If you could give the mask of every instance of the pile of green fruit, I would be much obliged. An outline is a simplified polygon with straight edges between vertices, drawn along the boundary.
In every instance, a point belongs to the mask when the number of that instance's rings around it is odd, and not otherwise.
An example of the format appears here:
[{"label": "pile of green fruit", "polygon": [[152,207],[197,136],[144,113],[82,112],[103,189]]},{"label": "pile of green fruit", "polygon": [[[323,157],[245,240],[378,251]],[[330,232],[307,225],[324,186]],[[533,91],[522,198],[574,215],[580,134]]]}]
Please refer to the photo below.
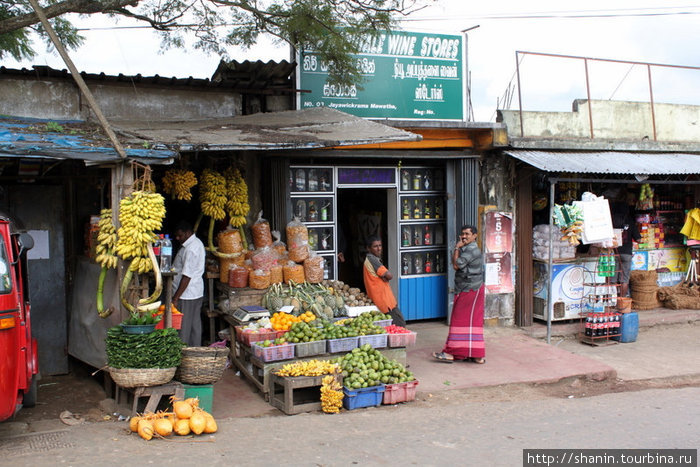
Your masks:
[{"label": "pile of green fruit", "polygon": [[356,337],[360,334],[353,328],[345,326],[339,325],[335,325],[329,322],[325,322],[322,329],[326,339],[336,339],[352,337]]},{"label": "pile of green fruit", "polygon": [[[345,322],[344,326],[354,329],[359,336],[382,334],[386,333],[384,327],[373,324],[378,319],[369,312],[366,312],[353,319]],[[380,314],[384,315],[380,311]]]},{"label": "pile of green fruit", "polygon": [[375,386],[382,384],[394,384],[415,380],[412,372],[406,370],[404,366],[395,360],[390,360],[368,344],[354,349],[345,355],[334,360],[340,367],[342,371],[344,386],[350,389],[357,389]]},{"label": "pile of green fruit", "polygon": [[307,323],[302,321],[302,322],[293,323],[289,331],[288,331],[280,338],[284,342],[294,343],[311,342],[325,339],[324,333],[322,328],[316,326],[312,326]]}]

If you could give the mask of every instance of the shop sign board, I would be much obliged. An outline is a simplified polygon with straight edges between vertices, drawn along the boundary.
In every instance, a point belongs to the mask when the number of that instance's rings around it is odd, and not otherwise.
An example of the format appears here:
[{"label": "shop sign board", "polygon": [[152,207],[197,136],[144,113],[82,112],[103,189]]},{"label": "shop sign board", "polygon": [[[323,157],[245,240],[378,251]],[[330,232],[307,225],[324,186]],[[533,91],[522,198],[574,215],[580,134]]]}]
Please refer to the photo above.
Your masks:
[{"label": "shop sign board", "polygon": [[486,251],[485,260],[485,285],[488,293],[510,293],[514,291],[512,272],[512,241],[513,233],[512,212],[487,211],[484,216],[484,243]]},{"label": "shop sign board", "polygon": [[297,76],[297,88],[308,92],[300,92],[297,104],[299,109],[326,106],[363,118],[403,120],[463,121],[465,117],[466,96],[464,74],[466,61],[463,35],[421,33],[402,31],[391,31],[373,38],[368,36],[359,40],[360,53],[354,55],[364,80],[358,85],[340,85],[329,80],[328,63],[322,62],[314,50],[303,50],[297,54],[298,71]]},{"label": "shop sign board", "polygon": [[648,251],[648,261],[647,270],[652,270],[666,268],[672,272],[681,272],[687,270],[687,261],[685,248],[665,248],[667,249],[651,250]]},{"label": "shop sign board", "polygon": [[396,170],[393,168],[344,168],[338,168],[338,185],[375,185],[379,184],[383,185],[396,183]]},{"label": "shop sign board", "polygon": [[647,251],[637,251],[633,253],[631,263],[631,270],[641,270],[646,271],[649,259]]}]

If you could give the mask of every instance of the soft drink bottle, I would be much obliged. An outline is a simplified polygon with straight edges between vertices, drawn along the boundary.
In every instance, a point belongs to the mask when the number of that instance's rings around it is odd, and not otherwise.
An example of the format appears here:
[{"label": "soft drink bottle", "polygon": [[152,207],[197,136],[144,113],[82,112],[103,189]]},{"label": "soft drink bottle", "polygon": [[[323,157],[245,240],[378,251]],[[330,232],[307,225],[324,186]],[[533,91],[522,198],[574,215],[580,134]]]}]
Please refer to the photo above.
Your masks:
[{"label": "soft drink bottle", "polygon": [[168,234],[165,234],[163,239],[161,241],[161,249],[160,268],[161,272],[171,272],[172,252],[172,244]]},{"label": "soft drink bottle", "polygon": [[156,260],[157,264],[160,264],[161,246],[161,242],[163,238],[163,234],[158,234],[157,239],[153,242],[152,246],[155,257],[156,255]]}]

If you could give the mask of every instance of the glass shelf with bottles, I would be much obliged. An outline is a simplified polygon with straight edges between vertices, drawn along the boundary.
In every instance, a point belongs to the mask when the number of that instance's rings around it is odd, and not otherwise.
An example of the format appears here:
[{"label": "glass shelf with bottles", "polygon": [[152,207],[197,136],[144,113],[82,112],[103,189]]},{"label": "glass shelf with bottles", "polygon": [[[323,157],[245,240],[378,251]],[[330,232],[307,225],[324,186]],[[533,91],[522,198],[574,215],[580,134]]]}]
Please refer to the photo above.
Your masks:
[{"label": "glass shelf with bottles", "polygon": [[443,169],[439,168],[413,167],[404,167],[399,170],[400,181],[399,186],[401,192],[426,192],[435,191],[440,192],[445,190],[445,173]]},{"label": "glass shelf with bottles", "polygon": [[330,167],[290,167],[289,180],[289,191],[293,193],[333,192],[333,169]]},{"label": "glass shelf with bottles", "polygon": [[437,250],[405,251],[401,253],[401,277],[415,276],[438,275],[446,273],[446,250],[435,249]]},{"label": "glass shelf with bottles", "polygon": [[332,196],[320,197],[306,196],[302,197],[298,196],[291,197],[293,215],[304,223],[318,223],[333,222],[333,211],[334,209]]},{"label": "glass shelf with bottles", "polygon": [[324,259],[324,272],[323,276],[324,280],[335,280],[335,258],[336,258],[335,254],[327,254],[318,252]]},{"label": "glass shelf with bottles", "polygon": [[444,200],[442,196],[401,196],[400,207],[400,221],[425,220],[433,220],[435,221],[444,220]]},{"label": "glass shelf with bottles", "polygon": [[402,223],[400,227],[400,245],[402,250],[409,249],[422,248],[432,246],[445,246],[445,226],[441,223]]},{"label": "glass shelf with bottles", "polygon": [[318,227],[308,226],[308,240],[310,248],[320,254],[334,251],[333,237],[334,238],[332,226],[326,226]]}]

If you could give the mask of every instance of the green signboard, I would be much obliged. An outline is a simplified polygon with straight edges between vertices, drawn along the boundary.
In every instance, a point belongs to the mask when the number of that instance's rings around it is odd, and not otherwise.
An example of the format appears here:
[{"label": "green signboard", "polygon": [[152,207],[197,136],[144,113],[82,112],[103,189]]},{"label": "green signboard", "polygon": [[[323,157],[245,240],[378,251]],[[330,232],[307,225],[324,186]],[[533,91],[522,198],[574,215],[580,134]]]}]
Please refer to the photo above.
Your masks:
[{"label": "green signboard", "polygon": [[364,79],[360,85],[342,86],[329,82],[328,67],[313,51],[302,51],[298,57],[298,88],[305,92],[299,93],[298,109],[322,106],[330,107],[357,116],[367,118],[405,120],[443,120],[460,121],[465,119],[464,51],[463,36],[395,31],[361,41],[360,53],[355,57]]}]

